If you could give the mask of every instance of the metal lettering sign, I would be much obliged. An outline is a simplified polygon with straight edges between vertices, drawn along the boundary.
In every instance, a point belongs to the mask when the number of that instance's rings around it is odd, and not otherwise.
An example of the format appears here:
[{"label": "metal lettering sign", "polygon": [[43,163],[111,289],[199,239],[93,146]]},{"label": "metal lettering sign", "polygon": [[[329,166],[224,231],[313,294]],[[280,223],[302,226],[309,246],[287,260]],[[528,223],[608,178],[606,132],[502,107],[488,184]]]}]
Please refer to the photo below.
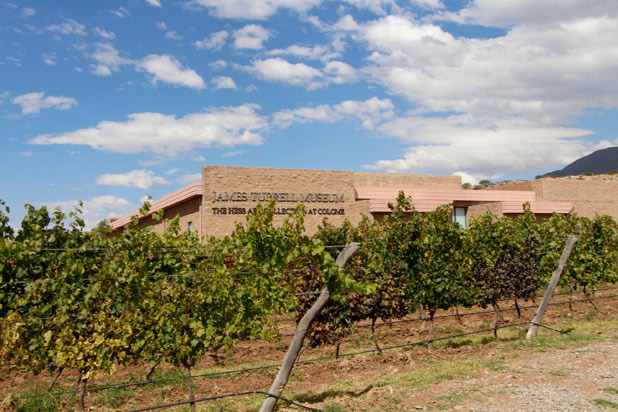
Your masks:
[{"label": "metal lettering sign", "polygon": [[[263,202],[272,199],[279,203],[341,203],[345,202],[344,194],[330,193],[320,193],[316,192],[310,193],[281,192],[239,191],[212,191],[212,203],[217,204],[221,202]],[[213,215],[244,215],[254,213],[257,208],[247,207],[226,207],[222,206],[212,207]],[[332,216],[339,215],[345,215],[345,209],[340,207],[323,207],[319,208],[307,208],[306,215]],[[295,210],[295,208],[289,207],[276,207],[275,214],[282,215],[286,215]]]}]

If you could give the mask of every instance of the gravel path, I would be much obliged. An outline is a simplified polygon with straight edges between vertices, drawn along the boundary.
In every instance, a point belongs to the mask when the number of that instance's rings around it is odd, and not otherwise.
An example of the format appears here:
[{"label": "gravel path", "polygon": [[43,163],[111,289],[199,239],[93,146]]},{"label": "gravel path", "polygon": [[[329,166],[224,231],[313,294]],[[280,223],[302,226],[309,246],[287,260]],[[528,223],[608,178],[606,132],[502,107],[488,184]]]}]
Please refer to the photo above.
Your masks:
[{"label": "gravel path", "polygon": [[[480,412],[509,411],[530,411],[541,412],[570,411],[611,411],[618,407],[618,339],[614,337],[602,342],[597,342],[574,349],[555,350],[545,353],[531,353],[506,361],[507,367],[504,372],[485,372],[475,379],[449,383],[447,389],[455,397],[459,394],[461,399],[452,405],[442,404],[439,409]],[[614,407],[608,404],[598,405],[603,400],[613,402]]]}]

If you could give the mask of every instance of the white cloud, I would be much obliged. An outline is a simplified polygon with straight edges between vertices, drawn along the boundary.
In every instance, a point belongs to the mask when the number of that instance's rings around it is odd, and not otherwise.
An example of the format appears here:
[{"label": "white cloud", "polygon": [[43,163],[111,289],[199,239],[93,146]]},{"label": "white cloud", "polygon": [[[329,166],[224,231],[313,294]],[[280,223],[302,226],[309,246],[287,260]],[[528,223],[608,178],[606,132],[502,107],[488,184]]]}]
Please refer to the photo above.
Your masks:
[{"label": "white cloud", "polygon": [[94,74],[102,76],[110,76],[112,73],[111,69],[107,66],[101,65],[93,65],[94,68],[92,72]]},{"label": "white cloud", "polygon": [[156,176],[152,170],[141,169],[122,174],[103,174],[97,178],[96,183],[98,185],[118,186],[125,187],[134,187],[142,189],[147,189],[156,184],[169,184],[171,183],[162,177]]},{"label": "white cloud", "polygon": [[363,26],[359,32],[373,52],[370,58],[371,64],[367,72],[392,92],[403,95],[418,106],[420,111],[459,112],[480,115],[491,113],[498,115],[520,115],[543,124],[563,123],[591,107],[616,107],[618,99],[618,83],[612,80],[618,70],[618,18],[590,18],[537,28],[517,26],[501,37],[489,39],[470,39],[454,37],[437,26],[417,23],[402,16],[390,16]]},{"label": "white cloud", "polygon": [[55,66],[57,65],[56,58],[56,54],[52,52],[48,53],[44,53],[42,56],[42,58],[45,64],[49,66]]},{"label": "white cloud", "polygon": [[[483,119],[468,115],[455,115],[444,118],[429,118],[417,116],[402,117],[385,123],[377,128],[385,134],[397,137],[413,144],[407,149],[403,158],[392,160],[381,160],[367,168],[401,172],[417,172],[450,173],[454,170],[477,177],[495,178],[507,173],[527,173],[546,170],[572,162],[594,147],[592,143],[579,139],[594,133],[590,130],[562,127],[543,127],[517,117],[506,117],[499,120],[488,118]],[[611,145],[605,141],[602,146]]]},{"label": "white cloud", "polygon": [[249,24],[238,30],[234,31],[233,35],[234,37],[234,47],[238,49],[253,49],[257,50],[263,48],[263,44],[270,36],[270,32],[259,25]]},{"label": "white cloud", "polygon": [[166,175],[170,175],[175,174],[181,171],[181,169],[179,168],[174,168],[172,169],[171,169],[165,172]]},{"label": "white cloud", "polygon": [[162,22],[158,22],[154,25],[159,29],[164,30],[167,30],[167,24],[165,22],[161,21]]},{"label": "white cloud", "polygon": [[351,66],[346,63],[339,61],[332,61],[327,63],[324,69],[324,73],[328,75],[330,82],[338,84],[354,82],[358,80],[358,75],[355,69]]},{"label": "white cloud", "polygon": [[267,52],[267,55],[290,55],[295,57],[313,60],[329,61],[340,56],[340,53],[332,51],[330,47],[322,45],[317,45],[310,47],[297,45],[293,45],[283,49],[275,49]]},{"label": "white cloud", "polygon": [[218,70],[225,68],[229,65],[228,64],[226,61],[222,60],[219,60],[209,63],[209,67],[210,65],[213,69]]},{"label": "white cloud", "polygon": [[165,38],[178,41],[183,39],[183,36],[179,34],[175,31],[167,31],[165,34]]},{"label": "white cloud", "polygon": [[362,121],[364,128],[372,129],[379,123],[393,118],[394,114],[394,106],[389,99],[381,99],[374,97],[364,101],[356,101],[350,100],[344,101],[336,105],[321,105],[313,107],[303,107],[291,110],[288,109],[277,112],[273,116],[272,124],[280,128],[286,128],[295,123],[321,122],[332,123],[339,121],[345,118],[356,118]]},{"label": "white cloud", "polygon": [[[110,195],[96,197],[85,201],[81,207],[82,214],[80,216],[84,219],[87,230],[93,229],[100,220],[124,215],[132,211],[136,206],[123,198]],[[78,200],[69,200],[71,201],[47,202],[46,206],[51,209],[60,208],[65,214],[73,211],[78,204]]]},{"label": "white cloud", "polygon": [[168,55],[160,55],[150,54],[140,62],[139,67],[153,75],[151,82],[156,85],[159,81],[188,87],[196,89],[203,89],[206,87],[202,78],[193,70],[189,68],[183,68],[181,64],[175,57]]},{"label": "white cloud", "polygon": [[563,22],[575,19],[581,19],[589,17],[616,16],[618,12],[618,3],[612,0],[606,1],[575,0],[551,2],[551,5],[544,1],[530,0],[502,0],[498,2],[491,0],[472,0],[462,10],[455,12],[445,12],[437,14],[434,18],[454,21],[463,24],[475,24],[496,27],[509,27],[513,25],[522,25],[547,26],[557,22]]},{"label": "white cloud", "polygon": [[226,39],[228,36],[228,31],[222,30],[211,34],[207,37],[200,41],[199,40],[194,43],[195,47],[199,49],[209,49],[218,50],[222,48],[225,44]]},{"label": "white cloud", "polygon": [[226,18],[253,19],[265,20],[277,12],[280,8],[292,10],[298,12],[304,12],[311,8],[320,4],[322,0],[188,0],[194,5],[208,9],[210,13],[218,17]]},{"label": "white cloud", "polygon": [[22,66],[21,60],[18,58],[12,56],[8,56],[4,58],[15,66],[20,67]]},{"label": "white cloud", "polygon": [[130,14],[129,11],[125,8],[121,6],[118,10],[111,10],[111,13],[115,15],[120,18],[124,18],[128,16]]},{"label": "white cloud", "polygon": [[182,184],[187,184],[202,180],[202,174],[200,173],[187,173],[182,176],[176,180],[178,182]]},{"label": "white cloud", "polygon": [[456,172],[452,175],[461,177],[462,183],[463,184],[467,184],[474,185],[478,184],[478,183],[480,179],[479,179],[464,172]]},{"label": "white cloud", "polygon": [[300,63],[293,64],[282,58],[270,58],[263,60],[258,60],[253,62],[253,66],[247,69],[267,81],[279,82],[292,85],[301,86],[310,86],[315,82],[316,78],[322,78],[322,72],[310,66]]},{"label": "white cloud", "polygon": [[53,32],[62,34],[67,35],[71,35],[86,36],[85,25],[81,24],[76,21],[72,19],[64,19],[63,23],[51,25],[46,27],[46,30]]},{"label": "white cloud", "polygon": [[109,32],[101,28],[97,27],[94,30],[95,34],[98,36],[108,40],[112,40],[116,37],[114,32]]},{"label": "white cloud", "polygon": [[217,89],[236,89],[238,88],[236,84],[232,78],[225,76],[220,76],[213,78],[212,81],[215,85],[216,90]]},{"label": "white cloud", "polygon": [[162,6],[159,0],[146,0],[146,2],[152,6],[161,8]]},{"label": "white cloud", "polygon": [[33,144],[64,144],[87,145],[96,149],[126,154],[133,154],[145,152],[151,152],[161,157],[171,158],[195,148],[228,147],[239,145],[260,145],[264,142],[260,132],[268,126],[266,119],[256,114],[259,106],[252,104],[245,104],[241,106],[214,108],[202,113],[190,114],[180,118],[173,115],[166,115],[158,113],[131,113],[127,122],[102,121],[94,127],[53,135],[40,135],[29,141]]},{"label": "white cloud", "polygon": [[35,14],[36,14],[36,10],[31,8],[26,7],[22,9],[22,14],[27,17],[29,17]]},{"label": "white cloud", "polygon": [[360,9],[368,9],[377,14],[385,14],[384,6],[389,5],[393,5],[395,1],[391,0],[345,0],[345,2],[354,6]]},{"label": "white cloud", "polygon": [[99,64],[94,67],[93,73],[100,75],[109,75],[113,72],[119,71],[120,67],[121,66],[135,63],[131,59],[125,58],[120,56],[120,52],[114,48],[112,44],[108,43],[96,43],[96,51],[89,56]]},{"label": "white cloud", "polygon": [[22,106],[22,115],[39,113],[43,109],[54,108],[60,110],[68,110],[73,106],[77,105],[77,101],[75,99],[62,96],[51,96],[43,97],[45,96],[43,92],[33,92],[14,97],[11,101],[13,103]]},{"label": "white cloud", "polygon": [[411,0],[411,3],[421,8],[426,9],[444,9],[445,7],[441,0]]},{"label": "white cloud", "polygon": [[242,150],[240,151],[235,151],[227,152],[222,155],[222,157],[232,157],[240,155],[245,153],[246,152]]},{"label": "white cloud", "polygon": [[193,157],[191,160],[195,162],[202,162],[206,161],[206,158],[204,156],[198,155],[200,156]]}]

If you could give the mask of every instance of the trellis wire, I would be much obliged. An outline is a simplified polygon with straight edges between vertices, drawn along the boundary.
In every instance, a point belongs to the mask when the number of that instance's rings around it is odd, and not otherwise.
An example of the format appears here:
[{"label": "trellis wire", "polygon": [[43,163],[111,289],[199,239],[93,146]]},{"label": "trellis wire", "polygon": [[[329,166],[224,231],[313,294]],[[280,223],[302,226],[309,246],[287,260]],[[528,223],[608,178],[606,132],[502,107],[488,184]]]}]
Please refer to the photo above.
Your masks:
[{"label": "trellis wire", "polygon": [[[339,357],[348,357],[363,354],[414,346],[466,336],[488,332],[493,332],[495,328],[488,328],[436,338],[429,340],[425,340],[375,349],[370,349],[354,352],[339,354]],[[87,388],[86,392],[94,392],[104,390],[136,386],[143,386],[153,384],[166,382],[181,381],[185,379],[184,377],[162,379],[128,383]],[[191,378],[201,378],[237,374],[280,367],[281,363],[254,367],[192,375]],[[614,295],[606,296],[590,299],[583,299],[549,303],[551,305],[556,305],[606,299],[618,297],[618,294]],[[335,355],[327,355],[307,360],[297,361],[296,364],[300,365],[318,362],[335,358]],[[506,325],[499,326],[495,329],[501,329],[530,324],[530,320]],[[76,390],[50,392],[51,395],[58,395],[76,393],[79,391]],[[49,394],[34,394],[16,397],[16,399],[21,399],[45,396]],[[562,333],[564,332],[549,327],[540,323],[538,326]],[[451,314],[433,318],[434,319],[459,316],[455,314]],[[485,313],[495,313],[492,311],[482,312]],[[410,320],[411,321],[417,321],[420,319]],[[537,306],[524,307],[527,308],[535,307]],[[398,322],[406,322],[404,321],[395,321]]]}]

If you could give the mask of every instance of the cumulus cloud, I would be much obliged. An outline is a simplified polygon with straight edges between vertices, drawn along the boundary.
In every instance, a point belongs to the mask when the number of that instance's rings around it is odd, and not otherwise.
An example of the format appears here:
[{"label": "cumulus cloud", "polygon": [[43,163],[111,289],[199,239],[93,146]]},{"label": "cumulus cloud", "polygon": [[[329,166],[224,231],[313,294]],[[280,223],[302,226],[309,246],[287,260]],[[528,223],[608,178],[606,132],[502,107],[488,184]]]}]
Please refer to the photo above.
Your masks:
[{"label": "cumulus cloud", "polygon": [[381,124],[377,129],[388,135],[394,136],[412,144],[406,151],[402,158],[391,160],[382,160],[366,167],[372,169],[399,172],[419,172],[450,173],[455,170],[480,178],[495,178],[507,173],[528,173],[532,171],[541,171],[572,162],[586,152],[612,145],[608,142],[594,144],[581,139],[593,133],[589,130],[556,126],[552,127],[543,127],[518,117],[506,117],[499,120],[487,118],[483,119],[468,115],[453,115],[445,118],[431,118],[416,116],[401,117]]},{"label": "cumulus cloud", "polygon": [[13,103],[21,106],[21,110],[22,115],[33,114],[39,113],[43,109],[47,109],[52,108],[60,110],[67,110],[78,104],[75,99],[62,96],[47,96],[42,92],[33,92],[14,97],[11,101]]},{"label": "cumulus cloud", "polygon": [[222,30],[211,34],[207,37],[200,41],[199,40],[194,43],[195,47],[199,49],[209,49],[218,50],[222,48],[225,44],[225,42],[228,36],[228,31]]},{"label": "cumulus cloud", "polygon": [[238,87],[232,78],[225,76],[218,76],[214,78],[213,77],[212,81],[215,85],[216,90],[217,89],[237,89]]},{"label": "cumulus cloud", "polygon": [[266,81],[279,82],[292,85],[301,86],[311,86],[318,79],[322,77],[322,73],[317,69],[302,63],[291,63],[284,59],[280,58],[269,58],[267,59],[254,61],[252,66],[246,70],[256,74]]},{"label": "cumulus cloud", "polygon": [[[93,229],[100,220],[105,219],[122,216],[132,211],[136,206],[130,202],[123,198],[109,195],[92,198],[83,202],[83,204],[80,208],[82,212],[80,216],[84,219],[87,231]],[[51,209],[60,208],[65,214],[73,211],[78,205],[78,200],[68,200],[70,201],[48,202],[44,205]]]},{"label": "cumulus cloud", "polygon": [[618,13],[618,3],[611,1],[574,0],[554,2],[549,6],[547,2],[531,0],[504,0],[497,2],[490,0],[472,0],[462,9],[455,12],[443,12],[436,15],[433,19],[454,21],[463,24],[475,24],[494,27],[509,27],[513,25],[524,25],[547,26],[553,23],[585,18],[589,17],[614,16]]},{"label": "cumulus cloud", "polygon": [[234,47],[238,49],[253,49],[258,50],[263,48],[263,44],[270,36],[270,32],[261,26],[259,25],[251,24],[233,32],[234,39]]},{"label": "cumulus cloud", "polygon": [[354,6],[360,9],[368,9],[377,14],[385,14],[385,9],[384,11],[385,6],[394,4],[394,0],[344,0],[345,2]]},{"label": "cumulus cloud", "polygon": [[569,121],[572,116],[579,115],[588,107],[615,107],[618,94],[618,83],[611,81],[618,70],[618,46],[615,41],[618,36],[618,20],[607,17],[589,18],[534,29],[524,26],[515,26],[505,36],[489,39],[469,39],[453,36],[435,25],[419,23],[402,16],[389,16],[364,26],[358,30],[371,51],[369,73],[392,92],[402,95],[417,104],[420,110],[444,112],[450,111],[476,114],[493,113],[500,115],[521,115],[545,124],[552,124]]},{"label": "cumulus cloud", "polygon": [[93,127],[54,135],[46,134],[35,137],[29,143],[42,145],[59,144],[87,145],[96,149],[125,154],[132,154],[150,152],[162,157],[171,158],[195,148],[228,147],[239,145],[260,145],[264,142],[260,132],[268,126],[267,120],[256,113],[260,106],[252,104],[245,104],[241,106],[214,108],[202,113],[190,114],[180,118],[173,115],[166,115],[158,113],[131,113],[127,122],[102,121]]},{"label": "cumulus cloud", "polygon": [[162,177],[156,176],[152,170],[141,169],[122,174],[103,174],[97,178],[96,183],[98,185],[118,186],[125,187],[133,187],[143,189],[147,189],[156,184],[169,184],[171,183]]},{"label": "cumulus cloud", "polygon": [[346,63],[339,61],[331,61],[326,64],[324,69],[324,73],[328,76],[330,82],[338,84],[354,82],[358,79],[358,75],[356,69]]},{"label": "cumulus cloud", "polygon": [[46,27],[46,30],[56,33],[68,35],[86,36],[85,25],[81,24],[76,21],[72,19],[64,19],[63,23],[51,25]]},{"label": "cumulus cloud", "polygon": [[26,7],[22,9],[22,15],[29,17],[35,14],[36,14],[36,10],[31,8]]},{"label": "cumulus cloud", "polygon": [[272,124],[280,128],[286,128],[295,123],[321,122],[332,123],[339,121],[345,118],[356,118],[362,121],[363,127],[370,129],[374,128],[376,124],[394,118],[394,106],[389,99],[381,99],[374,97],[364,101],[347,100],[335,105],[321,105],[313,107],[303,107],[292,110],[288,109],[280,111],[274,114]]},{"label": "cumulus cloud", "polygon": [[338,57],[342,54],[341,53],[333,51],[330,47],[322,45],[315,45],[310,47],[298,45],[293,45],[283,49],[274,49],[267,52],[267,55],[273,56],[282,55],[287,55],[310,60],[315,60],[328,61]]},{"label": "cumulus cloud", "polygon": [[456,172],[452,175],[461,177],[462,184],[467,184],[474,185],[478,184],[478,183],[480,179],[479,179],[464,172]]},{"label": "cumulus cloud", "polygon": [[146,2],[152,6],[156,7],[161,8],[162,6],[159,0],[146,0]]},{"label": "cumulus cloud", "polygon": [[182,64],[174,57],[170,55],[162,55],[150,54],[139,63],[139,67],[144,70],[153,75],[151,82],[156,85],[159,81],[188,87],[196,89],[203,89],[206,87],[202,77],[193,70],[189,68],[183,68]]},{"label": "cumulus cloud", "polygon": [[131,59],[125,58],[121,56],[119,51],[115,49],[113,45],[109,43],[97,43],[95,52],[89,56],[99,64],[94,65],[93,73],[100,75],[109,75],[113,72],[118,72],[121,66],[135,63]]},{"label": "cumulus cloud", "polygon": [[115,37],[115,33],[111,32],[109,32],[101,28],[97,27],[94,29],[94,33],[98,36],[108,40],[113,40]]},{"label": "cumulus cloud", "polygon": [[251,19],[266,20],[280,9],[289,9],[298,12],[304,12],[321,3],[322,0],[265,0],[261,1],[251,0],[190,0],[190,4],[207,9],[212,15],[223,18]]}]

